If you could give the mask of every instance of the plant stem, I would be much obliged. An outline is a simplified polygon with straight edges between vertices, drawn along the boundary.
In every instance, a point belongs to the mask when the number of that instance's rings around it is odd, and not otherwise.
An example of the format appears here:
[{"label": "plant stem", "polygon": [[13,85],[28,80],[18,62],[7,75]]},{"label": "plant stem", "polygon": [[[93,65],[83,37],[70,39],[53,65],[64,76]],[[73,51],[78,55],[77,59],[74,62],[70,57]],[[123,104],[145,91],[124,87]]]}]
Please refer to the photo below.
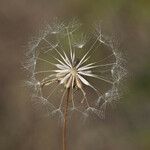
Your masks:
[{"label": "plant stem", "polygon": [[62,138],[63,142],[62,140],[63,144],[63,150],[67,150],[67,125],[68,111],[69,102],[70,88],[68,88],[67,91],[67,97],[65,102],[64,115],[63,128],[63,136]]}]

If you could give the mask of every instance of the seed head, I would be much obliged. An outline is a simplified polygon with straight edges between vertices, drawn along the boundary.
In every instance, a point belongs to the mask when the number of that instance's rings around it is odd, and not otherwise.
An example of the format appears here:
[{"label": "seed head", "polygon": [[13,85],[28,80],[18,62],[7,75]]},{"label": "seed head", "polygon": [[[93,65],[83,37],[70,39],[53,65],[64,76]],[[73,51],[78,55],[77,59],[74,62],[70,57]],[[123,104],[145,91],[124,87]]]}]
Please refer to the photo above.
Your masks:
[{"label": "seed head", "polygon": [[[26,84],[33,88],[32,93],[34,101],[39,103],[40,98],[41,100],[41,106],[43,105],[47,109],[49,114],[54,114],[59,113],[61,117],[63,117],[63,113],[64,97],[68,88],[71,92],[70,106],[69,104],[70,111],[76,111],[83,114],[84,116],[88,116],[91,111],[103,119],[105,113],[106,105],[115,101],[119,99],[119,85],[122,79],[126,74],[126,70],[124,67],[124,60],[122,57],[120,52],[111,39],[103,35],[100,27],[95,30],[96,34],[89,34],[89,39],[86,38],[85,34],[81,33],[80,28],[81,25],[74,20],[70,23],[58,22],[59,21],[54,22],[46,28],[46,31],[41,34],[37,41],[31,45],[27,54],[28,58],[24,66],[30,73],[30,77],[28,83]],[[60,98],[56,97],[60,95]]]}]

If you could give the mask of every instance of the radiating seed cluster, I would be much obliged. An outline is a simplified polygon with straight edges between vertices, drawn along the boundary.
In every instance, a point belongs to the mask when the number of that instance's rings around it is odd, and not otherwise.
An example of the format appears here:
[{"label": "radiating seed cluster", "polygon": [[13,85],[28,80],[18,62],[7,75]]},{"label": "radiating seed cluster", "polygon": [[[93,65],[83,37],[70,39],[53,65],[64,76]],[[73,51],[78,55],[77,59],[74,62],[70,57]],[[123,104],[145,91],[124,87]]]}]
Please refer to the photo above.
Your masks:
[{"label": "radiating seed cluster", "polygon": [[90,113],[94,113],[103,119],[105,115],[105,110],[108,104],[112,104],[119,99],[119,84],[122,79],[126,74],[126,70],[124,67],[124,60],[117,46],[115,46],[115,42],[103,34],[102,33],[101,28],[96,28],[93,32],[88,34],[82,33],[81,29],[81,25],[75,20],[68,23],[63,22],[55,21],[50,25],[48,25],[44,31],[40,33],[38,37],[29,44],[29,48],[26,54],[26,60],[24,64],[24,68],[28,70],[28,81],[26,81],[26,85],[30,88],[32,95],[32,99],[36,106],[41,106],[50,115],[59,114],[63,118],[64,107],[66,91],[70,89],[69,111],[71,112],[74,111],[83,114],[86,118]]}]

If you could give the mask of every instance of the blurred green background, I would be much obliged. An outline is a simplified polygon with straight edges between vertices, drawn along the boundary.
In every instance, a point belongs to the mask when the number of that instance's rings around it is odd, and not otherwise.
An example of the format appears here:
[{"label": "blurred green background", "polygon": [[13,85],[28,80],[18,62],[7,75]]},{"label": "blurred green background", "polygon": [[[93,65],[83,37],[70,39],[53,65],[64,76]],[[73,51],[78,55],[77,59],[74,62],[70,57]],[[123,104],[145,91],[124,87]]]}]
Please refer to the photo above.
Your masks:
[{"label": "blurred green background", "polygon": [[0,0],[0,86],[0,150],[61,150],[61,126],[58,121],[58,118],[53,118],[43,117],[40,113],[34,111],[30,103],[30,96],[28,92],[23,86],[23,81],[27,78],[21,67],[21,62],[24,58],[24,51],[27,43],[31,36],[37,32],[45,22],[56,16],[65,19],[76,17],[82,22],[89,25],[98,20],[101,20],[104,27],[111,32],[115,33],[120,42],[122,51],[124,52],[127,59],[128,76],[123,89],[125,92],[120,102],[115,110],[112,110],[110,115],[105,120],[101,120],[96,117],[89,118],[84,125],[76,118],[71,118],[69,126],[69,150],[150,150],[150,1],[146,0],[62,0]]}]

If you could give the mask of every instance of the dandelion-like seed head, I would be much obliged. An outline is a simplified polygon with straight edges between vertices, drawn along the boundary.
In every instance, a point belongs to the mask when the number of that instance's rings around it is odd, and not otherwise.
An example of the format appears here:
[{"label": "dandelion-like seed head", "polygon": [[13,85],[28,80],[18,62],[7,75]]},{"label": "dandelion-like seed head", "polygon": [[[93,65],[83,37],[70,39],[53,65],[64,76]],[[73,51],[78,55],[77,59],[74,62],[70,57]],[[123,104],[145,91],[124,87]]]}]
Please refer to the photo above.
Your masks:
[{"label": "dandelion-like seed head", "polygon": [[122,79],[126,74],[126,70],[124,67],[124,63],[125,61],[122,57],[120,52],[112,40],[102,34],[101,28],[96,28],[95,34],[90,34],[91,38],[87,39],[85,34],[81,33],[80,28],[81,25],[75,20],[71,22],[67,23],[57,21],[48,26],[45,31],[35,43],[35,41],[31,44],[26,56],[27,56],[27,60],[24,66],[28,71],[30,76],[29,81],[25,82],[32,90],[32,97],[35,105],[40,105],[45,108],[48,113],[53,115],[57,113],[63,118],[64,102],[64,98],[68,89],[70,90],[69,111],[76,111],[86,116],[87,116],[92,112],[102,118],[105,116],[105,110],[108,103],[112,103],[111,104],[119,99],[119,85]]}]

